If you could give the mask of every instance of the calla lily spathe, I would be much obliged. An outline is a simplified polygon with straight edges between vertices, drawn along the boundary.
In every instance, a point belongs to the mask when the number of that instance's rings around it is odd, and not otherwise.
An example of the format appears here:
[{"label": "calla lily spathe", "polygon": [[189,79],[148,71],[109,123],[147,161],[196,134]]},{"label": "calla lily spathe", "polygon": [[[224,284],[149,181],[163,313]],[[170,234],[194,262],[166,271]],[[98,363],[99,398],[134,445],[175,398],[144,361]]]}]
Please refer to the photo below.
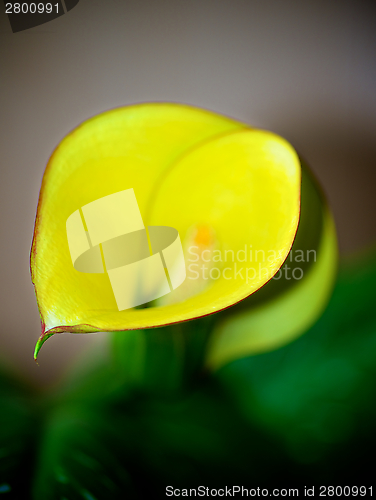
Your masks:
[{"label": "calla lily spathe", "polygon": [[[295,150],[282,138],[272,133],[251,128],[244,124],[208,111],[178,104],[150,103],[114,109],[94,117],[81,124],[62,140],[50,158],[43,178],[36,218],[31,255],[31,271],[42,323],[42,333],[36,347],[36,356],[44,340],[53,334],[64,332],[81,333],[150,328],[184,321],[221,311],[241,301],[259,289],[279,270],[291,249],[298,226],[300,206],[301,166]],[[178,231],[184,248],[193,243],[205,244],[205,234],[212,234],[216,247],[236,253],[247,245],[273,253],[274,258],[266,260],[267,273],[252,273],[252,277],[238,274],[237,279],[226,279],[223,275],[198,288],[187,279],[175,300],[147,308],[118,311],[107,274],[81,273],[74,269],[69,252],[66,230],[66,219],[81,207],[97,199],[131,188],[135,191],[145,226],[171,226]],[[228,262],[227,266],[234,267],[237,262]]]}]

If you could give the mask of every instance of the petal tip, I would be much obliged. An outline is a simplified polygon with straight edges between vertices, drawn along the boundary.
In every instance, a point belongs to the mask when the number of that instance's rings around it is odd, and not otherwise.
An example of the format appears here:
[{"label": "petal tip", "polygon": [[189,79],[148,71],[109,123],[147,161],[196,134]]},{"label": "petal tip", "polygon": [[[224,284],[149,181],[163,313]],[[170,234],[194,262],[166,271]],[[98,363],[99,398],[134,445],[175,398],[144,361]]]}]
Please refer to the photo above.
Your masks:
[{"label": "petal tip", "polygon": [[45,333],[42,333],[37,342],[35,346],[34,355],[34,359],[37,364],[38,364],[37,359],[39,353],[42,346],[48,338],[49,338],[54,334],[50,333],[50,334],[43,332]]}]

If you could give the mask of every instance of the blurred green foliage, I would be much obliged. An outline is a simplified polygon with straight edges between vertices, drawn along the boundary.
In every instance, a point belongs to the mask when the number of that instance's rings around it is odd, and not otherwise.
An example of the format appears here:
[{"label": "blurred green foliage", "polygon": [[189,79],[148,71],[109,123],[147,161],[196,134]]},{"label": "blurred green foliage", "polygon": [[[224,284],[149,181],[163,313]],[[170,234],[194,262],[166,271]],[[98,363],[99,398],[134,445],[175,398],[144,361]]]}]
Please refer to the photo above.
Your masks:
[{"label": "blurred green foliage", "polygon": [[[376,320],[374,312],[375,305],[376,259],[373,254],[356,263],[350,263],[342,266],[331,302],[321,318],[306,334],[291,344],[273,352],[234,362],[224,368],[217,374],[246,418],[256,422],[279,442],[283,444],[287,454],[300,462],[308,464],[323,461],[328,465],[328,476],[341,465],[347,469],[349,463],[353,462],[354,468],[364,460],[363,453],[367,450],[371,453],[375,435],[376,401]],[[359,445],[357,457],[349,455],[350,446]]]},{"label": "blurred green foliage", "polygon": [[0,492],[4,498],[78,500],[138,498],[165,498],[166,485],[188,488],[201,485],[217,487],[238,484],[248,487],[297,487],[305,485],[370,485],[373,477],[373,457],[376,444],[376,320],[375,313],[376,252],[351,263],[342,263],[333,296],[324,314],[307,333],[290,344],[272,352],[233,361],[213,374],[202,370],[205,344],[212,325],[212,317],[160,329],[117,333],[112,336],[113,355],[110,363],[100,363],[80,374],[75,374],[52,394],[41,394],[3,375],[0,379]]},{"label": "blurred green foliage", "polygon": [[14,498],[28,498],[30,483],[34,469],[35,454],[37,450],[35,437],[39,435],[38,410],[36,399],[36,393],[24,383],[4,372],[0,372],[0,494]]}]

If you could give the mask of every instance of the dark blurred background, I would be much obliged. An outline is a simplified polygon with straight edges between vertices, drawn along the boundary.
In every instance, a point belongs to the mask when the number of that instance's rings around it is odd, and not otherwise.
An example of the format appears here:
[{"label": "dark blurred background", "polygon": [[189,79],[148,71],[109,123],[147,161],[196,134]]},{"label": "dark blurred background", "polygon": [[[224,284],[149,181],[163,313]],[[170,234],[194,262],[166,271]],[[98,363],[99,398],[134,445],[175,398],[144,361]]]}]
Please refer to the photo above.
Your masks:
[{"label": "dark blurred background", "polygon": [[0,273],[1,356],[6,363],[15,365],[34,380],[48,382],[55,380],[78,353],[84,350],[102,350],[107,334],[54,336],[41,351],[39,367],[34,364],[31,353],[40,332],[39,317],[29,271],[29,254],[39,190],[44,168],[54,147],[77,124],[95,114],[117,106],[146,101],[175,101],[203,107],[273,131],[287,138],[308,162],[323,185],[335,216],[341,253],[354,253],[376,241],[375,159],[376,155],[376,11],[374,2],[361,1],[287,0],[282,1],[220,0],[131,0],[80,0],[77,6],[64,16],[36,28],[13,34],[3,8],[0,15],[0,128],[0,154],[1,252]]}]

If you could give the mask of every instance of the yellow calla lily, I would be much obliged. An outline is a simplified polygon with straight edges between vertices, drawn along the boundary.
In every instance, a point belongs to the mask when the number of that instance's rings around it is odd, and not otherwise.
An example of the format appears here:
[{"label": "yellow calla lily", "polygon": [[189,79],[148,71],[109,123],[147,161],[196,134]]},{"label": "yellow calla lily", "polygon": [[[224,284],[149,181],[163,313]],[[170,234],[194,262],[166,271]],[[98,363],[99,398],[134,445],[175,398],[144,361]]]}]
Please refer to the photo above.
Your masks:
[{"label": "yellow calla lily", "polygon": [[[294,149],[283,139],[269,132],[253,129],[233,120],[204,110],[177,104],[150,103],[115,109],[89,119],[66,136],[57,147],[50,159],[43,178],[36,219],[31,255],[31,271],[42,323],[42,333],[36,347],[35,356],[46,339],[53,334],[63,332],[82,333],[149,328],[180,322],[207,315],[229,307],[247,297],[260,288],[279,270],[290,250],[298,225],[300,205],[300,162]],[[79,272],[73,265],[67,234],[67,220],[95,201],[114,194],[133,189],[145,227],[156,226],[169,226],[178,231],[184,251],[187,275],[183,284],[148,308],[118,310],[108,273]],[[212,267],[208,267],[209,276],[203,277],[196,265],[209,260]],[[250,251],[263,250],[265,258],[257,261],[249,258]]]}]

